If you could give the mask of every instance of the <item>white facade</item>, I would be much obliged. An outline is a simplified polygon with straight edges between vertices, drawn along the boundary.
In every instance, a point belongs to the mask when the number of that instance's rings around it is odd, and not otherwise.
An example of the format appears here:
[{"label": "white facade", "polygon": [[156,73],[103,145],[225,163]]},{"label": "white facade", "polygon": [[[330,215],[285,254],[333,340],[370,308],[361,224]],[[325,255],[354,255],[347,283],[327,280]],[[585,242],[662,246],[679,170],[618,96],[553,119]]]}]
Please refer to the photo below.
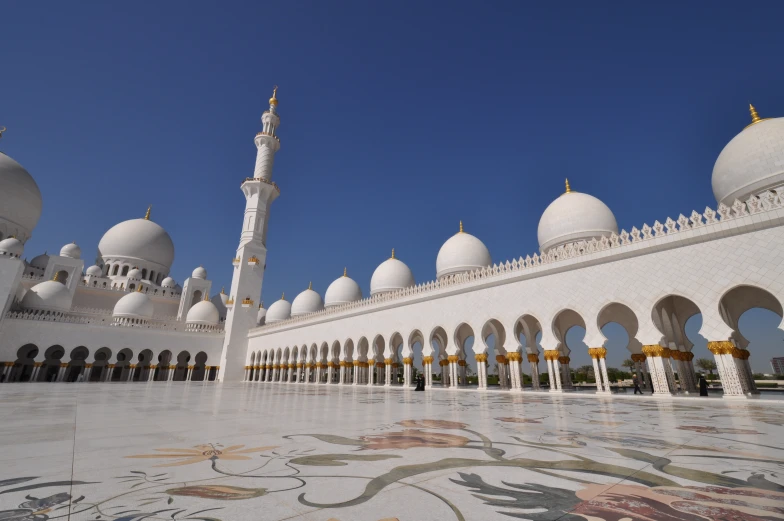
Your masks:
[{"label": "white facade", "polygon": [[[752,307],[764,307],[782,316],[784,255],[784,137],[781,119],[762,120],[752,107],[752,123],[730,142],[717,160],[712,179],[718,206],[620,231],[610,208],[598,198],[569,189],[546,209],[537,229],[541,252],[494,264],[490,253],[480,239],[461,230],[445,242],[436,259],[437,280],[416,284],[413,272],[393,254],[374,271],[369,299],[346,273],[332,284],[324,299],[309,287],[290,302],[283,296],[266,310],[255,302],[260,298],[267,256],[266,240],[271,205],[281,191],[272,180],[274,157],[280,147],[276,93],[262,117],[263,130],[253,139],[258,151],[253,175],[241,184],[246,204],[230,290],[209,297],[212,284],[201,266],[179,287],[168,275],[174,256],[173,243],[163,228],[146,218],[126,221],[111,228],[99,245],[97,264],[85,270],[78,245],[65,245],[58,255],[42,254],[28,262],[21,260],[21,241],[0,242],[0,358],[5,364],[0,377],[6,380],[89,379],[150,380],[215,378],[227,381],[282,382],[349,385],[412,385],[414,359],[421,357],[426,386],[434,387],[434,372],[444,388],[467,386],[467,358],[472,355],[478,366],[478,390],[487,389],[487,363],[491,344],[498,365],[500,388],[524,392],[524,373],[531,376],[531,391],[540,391],[540,373],[547,372],[549,393],[572,390],[568,330],[582,326],[597,377],[597,393],[610,394],[603,326],[615,321],[629,333],[628,351],[646,388],[661,397],[697,391],[691,344],[683,327],[694,314],[702,313],[701,335],[709,340],[727,399],[757,395],[749,363],[748,341],[738,331],[739,316]],[[10,190],[20,184],[20,165],[7,162],[15,177]],[[743,200],[725,198],[744,193]],[[0,216],[11,223],[16,216]]]}]

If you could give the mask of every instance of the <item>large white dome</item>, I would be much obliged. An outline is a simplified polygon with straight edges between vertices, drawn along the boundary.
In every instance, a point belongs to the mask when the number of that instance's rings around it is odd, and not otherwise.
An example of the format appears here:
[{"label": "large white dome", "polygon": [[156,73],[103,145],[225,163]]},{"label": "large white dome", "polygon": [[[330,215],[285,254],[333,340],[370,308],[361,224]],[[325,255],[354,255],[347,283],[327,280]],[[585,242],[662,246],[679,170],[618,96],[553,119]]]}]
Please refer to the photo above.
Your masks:
[{"label": "large white dome", "polygon": [[492,264],[492,260],[488,250],[481,240],[470,234],[464,232],[461,221],[460,231],[445,242],[439,251],[436,262],[437,279],[451,274],[472,271]]},{"label": "large white dome", "polygon": [[102,275],[102,270],[99,266],[95,265],[94,265],[87,268],[86,273],[87,276],[101,277]]},{"label": "large white dome", "polygon": [[113,317],[138,318],[142,318],[147,319],[152,318],[154,310],[154,306],[152,302],[146,294],[137,291],[128,294],[122,297],[115,305],[113,311]]},{"label": "large white dome", "polygon": [[33,178],[24,167],[0,151],[0,226],[5,226],[4,235],[15,235],[24,242],[29,238],[41,215],[42,209],[42,199],[39,187]]},{"label": "large white dome", "polygon": [[332,282],[326,291],[325,296],[325,306],[330,307],[344,304],[362,299],[362,292],[357,282],[348,276],[344,270],[344,275]]},{"label": "large white dome", "polygon": [[608,236],[613,233],[618,233],[618,227],[614,215],[607,205],[597,198],[588,194],[571,191],[567,182],[567,191],[551,203],[543,213],[538,226],[538,240],[542,252],[570,242]]},{"label": "large white dome", "polygon": [[413,274],[406,264],[394,257],[394,249],[391,257],[379,265],[374,272],[371,278],[371,296],[381,293],[391,292],[411,286],[415,285],[415,280]]},{"label": "large white dome", "polygon": [[121,222],[108,230],[101,239],[98,246],[98,256],[104,259],[121,259],[138,260],[140,265],[147,262],[162,266],[169,270],[174,259],[174,245],[168,233],[159,225],[145,218],[141,218]]},{"label": "large white dome", "polygon": [[724,148],[719,155],[713,168],[712,187],[717,202],[730,206],[738,199],[744,202],[752,195],[784,185],[784,118],[759,120],[754,109],[753,115],[757,120],[734,137]]},{"label": "large white dome", "polygon": [[218,325],[220,318],[220,313],[216,306],[211,302],[206,299],[195,304],[187,313],[186,322],[189,323],[209,325]]},{"label": "large white dome", "polygon": [[291,308],[291,316],[294,317],[311,313],[318,311],[324,308],[323,302],[321,296],[310,287],[302,292],[292,301]]},{"label": "large white dome", "polygon": [[20,304],[23,309],[61,312],[65,312],[69,311],[71,303],[71,296],[69,291],[66,286],[59,282],[55,281],[44,281],[34,286],[27,291],[21,301]]},{"label": "large white dome", "polygon": [[291,316],[291,311],[292,305],[282,297],[282,298],[271,305],[266,314],[266,323],[269,324],[289,319]]},{"label": "large white dome", "polygon": [[75,259],[81,259],[81,250],[79,246],[74,242],[72,242],[63,246],[60,251],[60,256],[67,257]]}]

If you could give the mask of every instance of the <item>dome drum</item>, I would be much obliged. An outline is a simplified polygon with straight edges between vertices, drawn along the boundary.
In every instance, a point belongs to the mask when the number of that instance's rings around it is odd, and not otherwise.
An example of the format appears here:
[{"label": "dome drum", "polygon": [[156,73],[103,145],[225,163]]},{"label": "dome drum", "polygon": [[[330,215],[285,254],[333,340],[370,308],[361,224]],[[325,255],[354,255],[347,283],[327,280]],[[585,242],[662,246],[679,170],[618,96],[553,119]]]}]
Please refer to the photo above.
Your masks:
[{"label": "dome drum", "polygon": [[22,242],[18,239],[14,237],[9,237],[0,241],[0,256],[12,257],[16,258],[20,258],[24,251],[24,246]]},{"label": "dome drum", "polygon": [[[98,247],[98,255],[101,264],[110,266],[108,273],[110,277],[117,276],[122,276],[126,268],[138,267],[142,272],[144,279],[156,284],[162,279],[168,275],[174,258],[174,245],[169,235],[161,226],[146,218],[125,221],[118,224],[109,229],[100,240]],[[154,280],[150,280],[150,273],[155,273]]]}]

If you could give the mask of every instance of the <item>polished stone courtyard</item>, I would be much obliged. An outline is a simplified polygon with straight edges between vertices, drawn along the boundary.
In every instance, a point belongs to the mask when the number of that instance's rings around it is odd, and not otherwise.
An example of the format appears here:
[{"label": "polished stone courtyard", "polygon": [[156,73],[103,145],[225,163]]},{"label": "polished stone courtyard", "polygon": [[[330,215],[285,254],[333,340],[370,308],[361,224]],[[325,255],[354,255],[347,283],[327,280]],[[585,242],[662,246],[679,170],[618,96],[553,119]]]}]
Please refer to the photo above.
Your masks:
[{"label": "polished stone courtyard", "polygon": [[399,389],[278,384],[152,383],[146,384],[21,384],[0,386],[0,521],[89,520],[204,520],[399,521],[520,519],[541,520],[784,520],[784,402],[775,400],[729,401],[714,398],[660,401],[651,397],[607,397],[567,395],[461,392],[434,390],[422,393]]}]

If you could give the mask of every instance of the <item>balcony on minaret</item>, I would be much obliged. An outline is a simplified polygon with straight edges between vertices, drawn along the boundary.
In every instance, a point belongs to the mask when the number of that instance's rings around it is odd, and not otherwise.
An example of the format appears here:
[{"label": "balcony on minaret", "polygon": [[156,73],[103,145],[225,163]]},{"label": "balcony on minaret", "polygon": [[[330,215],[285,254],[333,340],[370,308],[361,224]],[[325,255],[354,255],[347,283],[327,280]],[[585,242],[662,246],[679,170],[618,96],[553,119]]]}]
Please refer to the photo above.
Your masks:
[{"label": "balcony on minaret", "polygon": [[235,268],[239,266],[240,265],[241,259],[239,258],[233,258],[232,261],[232,263]]},{"label": "balcony on minaret", "polygon": [[248,265],[254,268],[258,267],[259,263],[260,265],[260,260],[254,255],[248,259]]},{"label": "balcony on minaret", "polygon": [[244,300],[243,298],[242,305],[245,309],[246,308],[253,306],[254,302],[250,297],[246,297]]},{"label": "balcony on minaret", "polygon": [[229,308],[234,306],[234,301],[233,297],[231,297],[226,301],[225,305],[228,309]]}]

